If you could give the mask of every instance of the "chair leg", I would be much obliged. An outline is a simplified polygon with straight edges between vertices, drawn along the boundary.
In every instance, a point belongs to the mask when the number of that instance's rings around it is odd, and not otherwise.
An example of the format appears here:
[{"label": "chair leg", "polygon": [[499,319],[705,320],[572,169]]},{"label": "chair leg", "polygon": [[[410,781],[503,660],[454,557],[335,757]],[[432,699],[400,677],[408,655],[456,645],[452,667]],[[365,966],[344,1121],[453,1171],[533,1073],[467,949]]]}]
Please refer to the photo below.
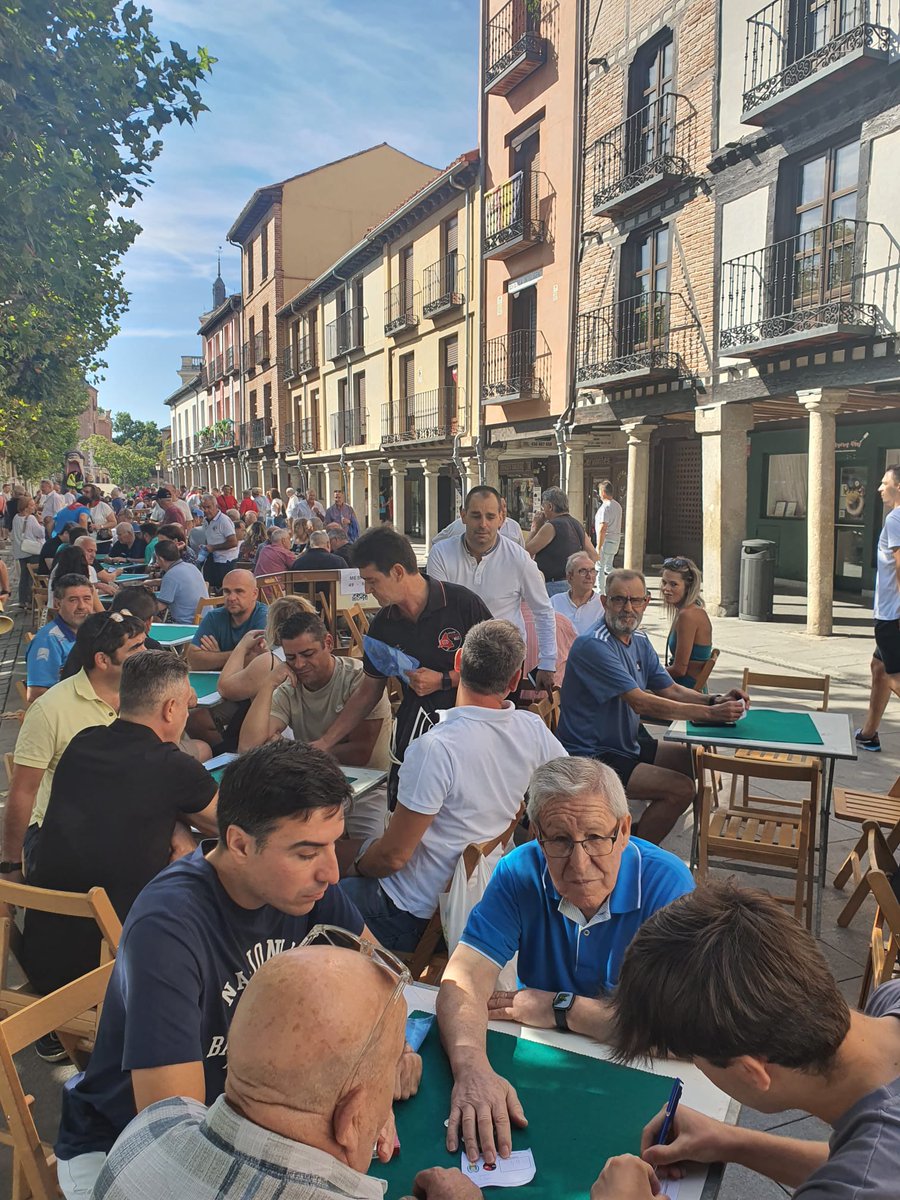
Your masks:
[{"label": "chair leg", "polygon": [[861,856],[865,848],[866,839],[863,836],[857,844],[854,851],[848,854],[835,876],[833,882],[833,886],[842,891],[851,876],[853,868],[853,859],[854,853],[857,857]]},{"label": "chair leg", "polygon": [[841,927],[847,927],[855,916],[869,893],[868,881],[864,876],[856,886],[851,896],[841,911],[837,919],[837,924]]},{"label": "chair leg", "polygon": [[871,951],[867,962],[861,986],[859,998],[857,1006],[859,1010],[864,1011],[872,986],[873,974],[871,956]]}]

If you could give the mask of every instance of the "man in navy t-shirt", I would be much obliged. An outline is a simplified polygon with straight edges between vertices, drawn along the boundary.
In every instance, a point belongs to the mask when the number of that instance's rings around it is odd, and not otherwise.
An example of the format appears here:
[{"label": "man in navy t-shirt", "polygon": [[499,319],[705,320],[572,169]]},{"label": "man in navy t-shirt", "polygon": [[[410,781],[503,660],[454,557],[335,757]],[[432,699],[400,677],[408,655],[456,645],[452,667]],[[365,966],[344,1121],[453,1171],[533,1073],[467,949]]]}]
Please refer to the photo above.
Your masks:
[{"label": "man in navy t-shirt", "polygon": [[620,777],[629,799],[645,802],[647,806],[635,828],[635,835],[659,845],[694,799],[695,790],[689,750],[681,745],[659,743],[641,729],[641,719],[733,722],[743,715],[746,694],[735,688],[726,695],[708,696],[674,683],[640,626],[649,598],[645,577],[638,571],[618,569],[607,574],[603,619],[595,630],[577,639],[570,650],[562,690],[558,737],[570,755],[594,757],[612,767]]},{"label": "man in navy t-shirt", "polygon": [[[135,1114],[158,1100],[174,1096],[192,1097],[209,1106],[224,1090],[229,1023],[252,974],[268,959],[300,943],[313,926],[323,922],[368,935],[358,911],[334,886],[340,877],[334,848],[344,829],[344,810],[352,792],[341,770],[328,754],[282,739],[245,754],[227,767],[220,786],[218,805],[219,842],[209,842],[156,877],[137,898],[126,921],[105,1002],[94,1052],[82,1079],[65,1092],[56,1151],[60,1184],[65,1196],[87,1195],[111,1146]],[[417,1085],[422,1061],[410,1051],[402,1056],[396,1089],[408,1095]]]}]

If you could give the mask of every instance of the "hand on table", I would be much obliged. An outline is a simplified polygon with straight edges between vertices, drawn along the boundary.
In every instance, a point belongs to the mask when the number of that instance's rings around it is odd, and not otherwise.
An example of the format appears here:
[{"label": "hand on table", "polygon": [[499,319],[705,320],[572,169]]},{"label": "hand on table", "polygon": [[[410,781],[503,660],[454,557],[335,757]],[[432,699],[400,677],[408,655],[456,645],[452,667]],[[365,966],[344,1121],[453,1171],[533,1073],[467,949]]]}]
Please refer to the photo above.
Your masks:
[{"label": "hand on table", "polygon": [[728,699],[709,706],[709,715],[712,721],[734,723],[743,716],[745,710],[743,704],[740,700]]},{"label": "hand on table", "polygon": [[480,1150],[486,1163],[494,1162],[498,1154],[505,1159],[512,1150],[511,1124],[524,1128],[528,1123],[516,1092],[512,1085],[486,1065],[469,1069],[455,1079],[452,1091],[446,1143],[448,1151],[455,1152],[459,1149],[461,1131],[465,1151],[470,1161],[476,1161]]},{"label": "hand on table", "polygon": [[439,672],[421,667],[408,673],[406,677],[411,688],[418,696],[427,696],[441,689],[442,683],[442,676]]},{"label": "hand on table", "polygon": [[419,1172],[414,1179],[413,1193],[417,1200],[479,1200],[483,1195],[482,1191],[457,1168],[448,1168],[434,1167]]},{"label": "hand on table", "polygon": [[557,993],[528,988],[524,988],[516,991],[496,991],[488,998],[488,1011],[489,1019],[510,1021],[538,1028],[554,1028],[556,1023],[551,1002]]},{"label": "hand on table", "polygon": [[678,1107],[673,1123],[671,1140],[664,1145],[655,1145],[665,1117],[665,1109],[661,1110],[642,1131],[641,1154],[644,1161],[653,1167],[659,1178],[681,1178],[684,1173],[684,1164],[690,1162],[706,1164],[725,1161],[726,1156],[721,1137],[726,1128],[721,1122],[703,1115],[682,1104]]},{"label": "hand on table", "polygon": [[221,652],[216,637],[209,635],[203,635],[200,640],[199,644],[199,648],[205,651],[212,652]]},{"label": "hand on table", "polygon": [[609,1159],[590,1190],[590,1200],[650,1200],[660,1194],[660,1184],[653,1170],[647,1163],[632,1155],[621,1155]]},{"label": "hand on table", "polygon": [[376,1142],[376,1156],[380,1162],[387,1163],[391,1161],[395,1149],[396,1133],[396,1126],[392,1109],[388,1119],[379,1133]]},{"label": "hand on table", "polygon": [[422,1074],[423,1065],[421,1057],[407,1044],[398,1062],[396,1071],[394,1095],[394,1100],[406,1100],[417,1093]]}]

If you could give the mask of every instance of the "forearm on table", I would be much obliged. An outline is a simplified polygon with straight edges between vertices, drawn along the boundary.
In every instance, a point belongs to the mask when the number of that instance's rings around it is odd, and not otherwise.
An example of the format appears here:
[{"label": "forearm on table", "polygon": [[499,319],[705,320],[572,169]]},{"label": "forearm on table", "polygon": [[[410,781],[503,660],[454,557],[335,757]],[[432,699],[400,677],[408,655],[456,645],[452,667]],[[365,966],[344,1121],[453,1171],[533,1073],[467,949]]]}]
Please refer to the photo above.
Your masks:
[{"label": "forearm on table", "polygon": [[456,982],[444,980],[439,991],[436,1006],[436,1011],[442,1043],[455,1076],[473,1065],[485,1065],[489,1063],[486,1048],[486,1041],[488,1022],[487,997],[480,998],[466,991]]},{"label": "forearm on table", "polygon": [[203,650],[195,646],[190,646],[187,653],[187,659],[189,670],[198,672],[211,671],[221,671],[228,658],[228,652],[212,651]]},{"label": "forearm on table", "polygon": [[567,1017],[567,1021],[570,1031],[585,1035],[599,1042],[608,1042],[613,1028],[613,1007],[607,1000],[585,997],[577,995]]},{"label": "forearm on table", "polygon": [[731,1126],[725,1126],[721,1135],[723,1155],[723,1161],[744,1166],[788,1187],[798,1188],[813,1172],[824,1164],[828,1157],[829,1149],[827,1142],[814,1142]]},{"label": "forearm on table", "polygon": [[628,701],[633,711],[642,718],[669,720],[690,720],[700,722],[708,719],[708,703],[690,703],[685,700],[676,699],[672,693],[676,687],[685,697],[698,695],[679,685],[674,685],[667,690],[669,696],[659,696],[653,693],[641,691],[637,698]]},{"label": "forearm on table", "polygon": [[364,720],[368,717],[383,692],[386,681],[373,679],[367,676],[346,703],[341,713],[320,740],[323,745],[330,749],[345,739]]},{"label": "forearm on table", "polygon": [[268,740],[271,717],[272,698],[274,689],[271,685],[263,684],[254,698],[241,726],[238,749],[240,753],[262,745]]}]

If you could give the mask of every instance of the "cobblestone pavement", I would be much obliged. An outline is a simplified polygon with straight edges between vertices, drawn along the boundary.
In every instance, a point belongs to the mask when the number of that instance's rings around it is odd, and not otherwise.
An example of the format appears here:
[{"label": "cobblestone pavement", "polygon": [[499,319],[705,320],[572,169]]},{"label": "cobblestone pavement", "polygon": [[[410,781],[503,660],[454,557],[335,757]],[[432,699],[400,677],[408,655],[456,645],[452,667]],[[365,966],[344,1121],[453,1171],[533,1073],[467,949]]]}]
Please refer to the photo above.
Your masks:
[{"label": "cobblestone pavement", "polygon": [[[714,619],[714,644],[722,650],[713,681],[718,691],[739,684],[744,668],[816,674],[829,672],[832,677],[830,710],[849,713],[855,726],[860,724],[867,706],[872,614],[866,607],[839,602],[835,608],[835,637],[826,640],[805,635],[805,597],[785,594],[777,598],[775,620],[762,625],[734,619]],[[828,886],[826,890],[821,946],[847,999],[855,1004],[866,958],[872,910],[870,901],[847,930],[838,928],[835,920],[845,897]],[[882,730],[883,754],[862,753],[860,762],[837,764],[836,783],[886,791],[900,774],[900,706],[891,704]],[[44,1064],[29,1050],[18,1057],[26,1089],[34,1095],[38,1125],[47,1139],[53,1140],[58,1112],[60,1088],[72,1069]],[[24,634],[31,625],[26,614],[15,613],[15,628],[0,640],[0,711],[11,712],[22,707],[14,683],[24,677]],[[828,1137],[823,1124],[798,1112],[768,1116],[744,1111],[740,1124],[809,1139]],[[719,1200],[764,1200],[789,1194],[786,1189],[731,1166],[725,1172]],[[858,826],[833,821],[828,859],[831,878],[859,834]],[[664,643],[666,628],[665,611],[655,602],[645,617],[645,627],[659,649]],[[12,750],[18,729],[17,720],[0,720],[0,754]],[[687,825],[667,840],[667,847],[687,859],[691,831]],[[0,1155],[0,1194],[9,1194],[9,1161],[5,1150]],[[758,886],[760,879],[743,874],[736,877]],[[5,772],[0,768],[0,792],[6,793]],[[658,581],[650,578],[651,589],[658,595]]]}]

